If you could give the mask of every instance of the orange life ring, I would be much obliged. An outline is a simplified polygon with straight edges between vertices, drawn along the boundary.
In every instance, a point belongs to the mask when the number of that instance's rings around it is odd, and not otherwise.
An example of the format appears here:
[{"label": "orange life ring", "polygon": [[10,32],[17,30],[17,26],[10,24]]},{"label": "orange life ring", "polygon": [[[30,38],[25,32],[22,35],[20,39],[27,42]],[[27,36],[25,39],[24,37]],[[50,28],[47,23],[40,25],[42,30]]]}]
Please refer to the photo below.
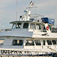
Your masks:
[{"label": "orange life ring", "polygon": [[46,29],[49,30],[49,26],[47,26]]}]

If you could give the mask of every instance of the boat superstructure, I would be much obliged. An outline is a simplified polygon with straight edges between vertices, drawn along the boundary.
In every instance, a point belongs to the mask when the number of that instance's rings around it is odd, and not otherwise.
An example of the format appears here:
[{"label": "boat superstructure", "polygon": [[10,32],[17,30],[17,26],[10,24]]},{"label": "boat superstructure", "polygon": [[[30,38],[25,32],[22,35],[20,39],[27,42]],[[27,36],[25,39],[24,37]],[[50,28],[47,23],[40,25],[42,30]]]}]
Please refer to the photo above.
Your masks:
[{"label": "boat superstructure", "polygon": [[[19,56],[24,55],[44,55],[42,54],[46,55],[48,54],[49,55],[54,54],[52,53],[57,53],[57,33],[52,33],[52,28],[54,24],[54,19],[50,19],[47,17],[42,16],[39,20],[38,16],[39,18],[39,15],[33,15],[35,16],[32,18],[31,15],[32,2],[31,0],[30,6],[28,11],[28,9],[24,11],[25,13],[25,15],[21,16],[20,17],[19,21],[13,21],[9,23],[12,24],[12,28],[11,31],[8,31],[0,32],[0,55],[21,55]],[[37,16],[37,19],[34,18],[36,16]]]}]

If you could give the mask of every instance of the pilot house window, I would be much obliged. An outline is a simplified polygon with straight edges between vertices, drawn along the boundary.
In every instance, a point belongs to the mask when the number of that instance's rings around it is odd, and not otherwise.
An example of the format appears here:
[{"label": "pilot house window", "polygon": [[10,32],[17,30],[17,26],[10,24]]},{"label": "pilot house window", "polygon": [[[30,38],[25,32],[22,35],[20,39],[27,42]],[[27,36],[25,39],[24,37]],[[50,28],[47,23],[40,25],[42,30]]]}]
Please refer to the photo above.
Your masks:
[{"label": "pilot house window", "polygon": [[30,28],[32,29],[36,29],[35,24],[31,23]]},{"label": "pilot house window", "polygon": [[17,23],[13,24],[13,27],[11,28],[21,28],[21,23],[19,23],[15,24]]},{"label": "pilot house window", "polygon": [[16,45],[21,46],[23,45],[23,40],[13,40],[13,43],[12,44],[16,46]]},{"label": "pilot house window", "polygon": [[16,28],[21,28],[21,23],[17,23]]},{"label": "pilot house window", "polygon": [[24,23],[23,28],[28,28],[29,23],[28,25],[28,23]]},{"label": "pilot house window", "polygon": [[41,28],[40,24],[36,24],[36,29],[41,29]]}]

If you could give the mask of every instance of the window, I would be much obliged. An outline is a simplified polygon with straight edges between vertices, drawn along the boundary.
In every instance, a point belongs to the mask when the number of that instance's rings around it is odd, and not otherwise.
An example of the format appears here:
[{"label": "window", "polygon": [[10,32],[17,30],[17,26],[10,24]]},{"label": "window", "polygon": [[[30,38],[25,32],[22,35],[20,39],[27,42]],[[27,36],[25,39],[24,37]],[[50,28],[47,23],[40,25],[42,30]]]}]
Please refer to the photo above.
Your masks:
[{"label": "window", "polygon": [[24,23],[23,28],[28,28],[29,23],[28,25],[28,23]]},{"label": "window", "polygon": [[21,23],[19,23],[15,24],[17,23],[13,24],[13,28],[21,28]]},{"label": "window", "polygon": [[36,29],[35,24],[31,23],[30,27],[31,29],[35,29],[35,27]]},{"label": "window", "polygon": [[13,29],[16,28],[16,24],[13,24],[13,28],[12,26]]},{"label": "window", "polygon": [[43,40],[43,45],[45,45],[45,40]]},{"label": "window", "polygon": [[34,46],[34,41],[32,40],[26,40],[26,44],[24,45],[29,46]]},{"label": "window", "polygon": [[41,29],[40,24],[36,24],[36,29]]},{"label": "window", "polygon": [[41,45],[41,44],[40,40],[35,40],[36,45]]},{"label": "window", "polygon": [[0,40],[0,45],[3,45],[4,41],[5,40]]},{"label": "window", "polygon": [[16,28],[21,28],[21,23],[17,23]]},{"label": "window", "polygon": [[45,26],[43,26],[43,30],[46,30]]},{"label": "window", "polygon": [[44,25],[43,26],[43,32],[46,32],[46,29]]},{"label": "window", "polygon": [[16,45],[21,46],[23,45],[23,40],[13,40],[13,43],[12,44],[16,46]]},{"label": "window", "polygon": [[56,45],[56,40],[52,40],[53,45]]},{"label": "window", "polygon": [[52,44],[51,40],[47,40],[48,45],[52,45]]}]

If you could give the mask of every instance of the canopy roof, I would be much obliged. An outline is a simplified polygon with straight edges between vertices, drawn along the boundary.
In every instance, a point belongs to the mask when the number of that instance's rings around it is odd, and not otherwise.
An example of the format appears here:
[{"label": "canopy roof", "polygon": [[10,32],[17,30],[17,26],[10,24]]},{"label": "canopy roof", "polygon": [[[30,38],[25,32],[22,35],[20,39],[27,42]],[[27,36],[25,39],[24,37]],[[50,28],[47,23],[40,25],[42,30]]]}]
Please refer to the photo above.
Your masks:
[{"label": "canopy roof", "polygon": [[[46,23],[34,21],[13,21],[9,23],[11,24],[22,23],[35,23],[44,25]],[[52,24],[48,24],[51,26],[52,26]]]}]

